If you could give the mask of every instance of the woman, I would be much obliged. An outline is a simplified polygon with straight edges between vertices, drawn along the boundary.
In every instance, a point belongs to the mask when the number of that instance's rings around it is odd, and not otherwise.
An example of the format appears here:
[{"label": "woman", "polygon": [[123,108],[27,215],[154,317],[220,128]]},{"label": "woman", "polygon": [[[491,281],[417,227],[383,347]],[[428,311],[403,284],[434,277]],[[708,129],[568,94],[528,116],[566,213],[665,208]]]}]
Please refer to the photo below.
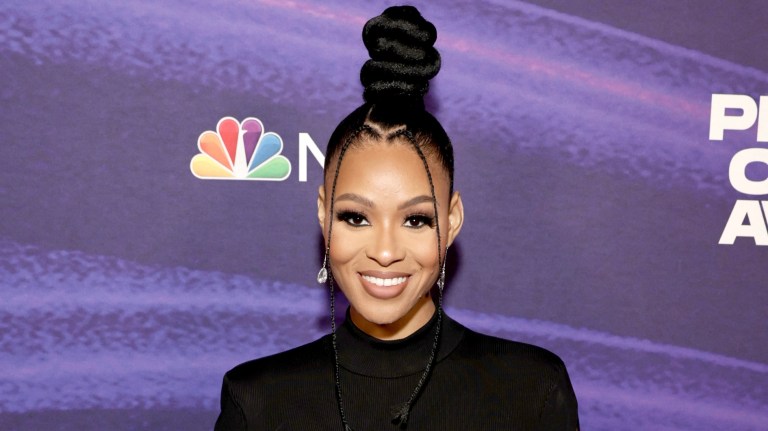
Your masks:
[{"label": "woman", "polygon": [[[453,155],[450,140],[437,120],[424,109],[423,97],[440,66],[440,58],[433,46],[437,31],[412,7],[391,7],[365,25],[362,37],[371,57],[361,70],[365,103],[344,119],[332,135],[327,148],[324,183],[319,189],[318,216],[327,249],[317,281],[328,284],[331,292],[331,334],[309,344],[279,354],[241,364],[225,375],[217,430],[382,430],[403,428],[437,430],[578,430],[577,403],[564,365],[557,356],[541,348],[474,333],[443,314],[442,303],[447,249],[461,230],[463,219],[462,197],[453,190]],[[350,302],[345,323],[336,330],[334,291],[337,284]]]}]

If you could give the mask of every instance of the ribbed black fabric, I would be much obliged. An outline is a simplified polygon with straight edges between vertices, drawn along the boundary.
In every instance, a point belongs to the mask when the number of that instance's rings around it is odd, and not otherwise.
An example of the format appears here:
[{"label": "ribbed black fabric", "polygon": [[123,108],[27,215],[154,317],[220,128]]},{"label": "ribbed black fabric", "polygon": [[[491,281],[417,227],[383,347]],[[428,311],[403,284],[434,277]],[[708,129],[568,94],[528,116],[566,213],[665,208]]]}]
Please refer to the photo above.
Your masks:
[{"label": "ribbed black fabric", "polygon": [[[535,346],[505,340],[476,333],[445,316],[443,331],[437,362],[430,379],[412,409],[407,430],[509,430],[574,431],[578,429],[577,402],[563,362],[553,353]],[[215,431],[314,430],[340,430],[342,426],[335,398],[332,354],[329,335],[314,342],[279,354],[240,364],[225,375],[222,391],[221,413],[216,423]],[[398,430],[392,423],[392,408],[406,401],[424,368],[432,342],[435,319],[405,340],[383,341],[371,337],[356,328],[349,319],[337,330],[342,387],[348,420],[354,431]]]}]

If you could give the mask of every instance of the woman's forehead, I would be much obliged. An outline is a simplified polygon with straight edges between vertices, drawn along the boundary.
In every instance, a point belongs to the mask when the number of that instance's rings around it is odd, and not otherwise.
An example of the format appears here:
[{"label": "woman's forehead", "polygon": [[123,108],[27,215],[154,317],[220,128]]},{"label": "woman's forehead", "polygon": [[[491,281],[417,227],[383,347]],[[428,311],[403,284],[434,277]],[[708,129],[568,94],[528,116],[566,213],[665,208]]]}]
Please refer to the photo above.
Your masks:
[{"label": "woman's forehead", "polygon": [[420,196],[432,197],[432,185],[438,201],[447,197],[449,182],[447,175],[437,161],[426,155],[429,167],[429,176],[425,168],[424,162],[412,146],[408,143],[378,143],[351,147],[344,156],[340,167],[336,184],[336,197],[346,194],[358,195],[373,201],[408,201]]},{"label": "woman's forehead", "polygon": [[426,182],[428,178],[425,161],[436,187],[438,182],[449,182],[448,176],[434,151],[422,151],[423,160],[412,143],[405,137],[398,137],[387,141],[366,137],[362,137],[350,145],[344,154],[342,162],[338,165],[338,155],[331,161],[329,170],[326,174],[326,182],[333,179],[337,166],[339,166],[339,176],[347,176],[348,173],[359,174],[374,170],[392,175],[407,175],[415,181],[423,178]]}]

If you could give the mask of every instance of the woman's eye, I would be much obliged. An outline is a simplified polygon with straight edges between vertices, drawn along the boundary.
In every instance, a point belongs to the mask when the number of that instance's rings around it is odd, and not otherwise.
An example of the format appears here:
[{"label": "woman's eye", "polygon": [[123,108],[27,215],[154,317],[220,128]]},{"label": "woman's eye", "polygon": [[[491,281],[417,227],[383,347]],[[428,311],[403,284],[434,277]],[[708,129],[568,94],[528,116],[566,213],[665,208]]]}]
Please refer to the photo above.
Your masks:
[{"label": "woman's eye", "polygon": [[411,228],[419,228],[428,226],[431,227],[435,224],[433,218],[423,215],[414,215],[406,218],[404,225]]},{"label": "woman's eye", "polygon": [[343,212],[338,215],[338,219],[352,226],[365,226],[369,224],[365,216],[362,214],[354,212]]}]

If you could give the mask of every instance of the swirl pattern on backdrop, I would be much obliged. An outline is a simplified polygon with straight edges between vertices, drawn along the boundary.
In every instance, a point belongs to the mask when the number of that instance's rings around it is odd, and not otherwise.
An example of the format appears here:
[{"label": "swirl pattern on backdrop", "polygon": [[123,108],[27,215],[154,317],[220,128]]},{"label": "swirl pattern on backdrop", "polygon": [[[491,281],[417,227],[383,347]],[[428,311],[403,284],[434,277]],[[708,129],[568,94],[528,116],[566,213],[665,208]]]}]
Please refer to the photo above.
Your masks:
[{"label": "swirl pattern on backdrop", "polygon": [[[320,145],[343,114],[361,103],[357,72],[366,54],[359,45],[359,28],[383,8],[344,0],[325,2],[154,2],[138,0],[118,3],[68,1],[4,2],[0,7],[0,100],[6,108],[0,121],[4,137],[0,174],[0,429],[123,430],[210,429],[215,417],[222,373],[234,364],[314,339],[327,331],[326,294],[313,283],[320,241],[313,208],[321,166],[309,165],[307,183],[298,182],[294,172],[283,183],[201,181],[188,172],[199,134],[226,116],[242,119],[255,115],[282,138],[284,156],[296,166],[298,132],[308,132]],[[425,7],[422,11],[440,30],[438,59],[419,43],[378,50],[427,58],[444,71],[432,81],[427,103],[456,143],[456,184],[467,206],[468,222],[449,260],[456,266],[446,298],[451,316],[480,331],[546,346],[565,358],[578,396],[583,429],[759,430],[768,422],[768,333],[762,330],[768,295],[763,251],[753,246],[716,247],[735,195],[726,174],[731,155],[754,140],[706,141],[711,93],[759,94],[768,84],[767,73],[617,29],[521,3],[484,0]]]}]

